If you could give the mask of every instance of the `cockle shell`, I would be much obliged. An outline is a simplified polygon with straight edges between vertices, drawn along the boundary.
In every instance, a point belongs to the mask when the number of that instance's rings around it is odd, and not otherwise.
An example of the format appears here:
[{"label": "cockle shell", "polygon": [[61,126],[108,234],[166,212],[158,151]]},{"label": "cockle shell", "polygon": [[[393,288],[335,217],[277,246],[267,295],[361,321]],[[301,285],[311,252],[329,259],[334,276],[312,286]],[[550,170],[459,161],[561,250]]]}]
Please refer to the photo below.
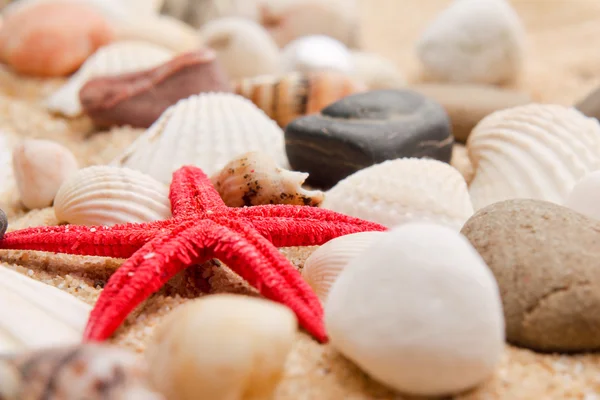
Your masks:
[{"label": "cockle shell", "polygon": [[141,171],[166,184],[171,182],[173,171],[184,165],[194,165],[202,168],[205,173],[210,176],[221,169],[233,158],[249,151],[261,151],[273,158],[279,166],[285,168],[289,166],[285,152],[283,134],[281,129],[249,100],[231,93],[204,93],[181,100],[167,109],[153,125],[112,162],[113,165],[124,166]]},{"label": "cockle shell", "polygon": [[86,61],[76,73],[60,88],[46,99],[46,106],[50,111],[62,114],[69,117],[76,117],[82,113],[82,107],[79,100],[79,92],[82,87],[89,79],[99,76],[108,76],[139,71],[155,67],[167,61],[174,56],[173,52],[165,48],[144,41],[119,41],[101,48],[90,57]]},{"label": "cockle shell", "polygon": [[387,89],[399,89],[406,86],[406,78],[395,64],[389,60],[378,54],[361,51],[353,51],[351,54],[353,69],[352,75],[358,80],[362,81],[367,85],[370,90]]},{"label": "cockle shell", "polygon": [[282,70],[285,72],[299,72],[306,73],[326,70],[350,73],[354,71],[352,58],[350,52],[344,44],[330,37],[322,35],[312,35],[299,38],[286,45],[282,50]]},{"label": "cockle shell", "polygon": [[134,222],[139,223],[167,219],[171,217],[171,210],[167,186],[140,172],[130,169],[111,166],[93,166],[82,169],[72,176],[60,187],[54,202],[54,208],[56,216],[59,221],[82,225],[100,225],[111,226],[117,224]]},{"label": "cockle shell", "polygon": [[479,122],[470,135],[467,142],[468,153],[476,173],[470,185],[470,194],[476,210],[499,201],[516,198],[525,198],[549,201],[559,204],[563,203],[577,181],[588,173],[600,168],[600,125],[596,119],[586,117],[576,109],[557,105],[535,103],[494,112]]},{"label": "cockle shell", "polygon": [[35,280],[6,267],[0,266],[0,354],[28,349],[64,344],[73,344],[79,342],[92,307],[73,296],[54,287]]},{"label": "cockle shell", "polygon": [[271,204],[283,204],[317,206],[323,201],[324,195],[321,191],[303,189],[301,185],[308,178],[308,173],[287,170],[278,167],[272,157],[260,152],[249,152],[233,159],[211,178],[213,184],[226,204],[231,207]]},{"label": "cockle shell", "polygon": [[322,207],[353,216],[380,223],[388,227],[414,221],[429,221],[459,230],[473,213],[473,209],[465,181],[458,171],[446,163],[431,159],[401,158],[377,164],[359,171],[342,180],[327,192]]},{"label": "cockle shell", "polygon": [[384,232],[361,232],[359,233],[345,235],[331,240],[321,246],[316,250],[306,259],[302,272],[302,276],[312,288],[323,303],[325,302],[330,289],[338,276],[349,262],[366,249],[382,236]]},{"label": "cockle shell", "polygon": [[235,92],[251,100],[271,118],[283,127],[296,118],[306,115],[316,113],[332,103],[346,96],[366,90],[366,86],[345,74],[331,71],[321,71],[306,74],[298,73],[293,73],[282,76],[262,76],[235,82]]}]

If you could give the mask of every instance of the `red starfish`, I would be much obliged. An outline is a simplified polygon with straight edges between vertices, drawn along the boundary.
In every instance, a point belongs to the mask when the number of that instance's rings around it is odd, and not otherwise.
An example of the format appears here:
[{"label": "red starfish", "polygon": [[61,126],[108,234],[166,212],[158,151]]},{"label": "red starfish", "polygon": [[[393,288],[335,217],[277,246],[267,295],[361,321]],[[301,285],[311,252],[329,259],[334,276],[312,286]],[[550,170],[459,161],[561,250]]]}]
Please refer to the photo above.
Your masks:
[{"label": "red starfish", "polygon": [[140,224],[136,223],[117,225],[112,227],[100,226],[92,227],[73,225],[29,228],[7,233],[0,242],[0,248],[48,251],[82,255],[91,255],[129,258],[110,278],[91,313],[84,335],[84,340],[103,340],[111,336],[135,307],[160,288],[173,276],[186,267],[217,257],[268,298],[286,305],[295,312],[301,325],[321,342],[327,340],[323,324],[322,308],[317,297],[298,272],[275,247],[318,245],[338,236],[364,231],[386,231],[384,226],[315,207],[284,205],[272,205],[232,208],[226,206],[204,172],[196,167],[185,166],[174,173],[170,193],[173,217],[168,220]]}]

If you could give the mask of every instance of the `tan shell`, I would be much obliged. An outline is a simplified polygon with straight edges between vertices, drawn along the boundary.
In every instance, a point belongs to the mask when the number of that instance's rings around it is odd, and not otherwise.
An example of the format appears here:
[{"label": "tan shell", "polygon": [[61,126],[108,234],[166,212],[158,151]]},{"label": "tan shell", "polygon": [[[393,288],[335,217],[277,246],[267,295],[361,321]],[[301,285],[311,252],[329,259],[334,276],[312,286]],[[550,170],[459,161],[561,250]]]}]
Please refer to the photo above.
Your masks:
[{"label": "tan shell", "polygon": [[499,201],[516,198],[525,198],[549,201],[559,204],[563,204],[576,182],[588,173],[600,168],[600,125],[596,119],[586,117],[577,110],[559,105],[539,104],[535,103],[495,112],[484,118],[474,129],[467,142],[468,153],[475,170],[475,175],[470,185],[470,194],[476,210]]},{"label": "tan shell", "polygon": [[431,159],[402,158],[377,164],[359,171],[339,182],[327,192],[322,207],[353,216],[380,223],[388,227],[414,221],[428,221],[444,225],[459,230],[473,213],[473,209],[464,179],[456,169],[445,163]]},{"label": "tan shell", "polygon": [[303,277],[316,293],[322,303],[325,303],[328,294],[331,287],[339,275],[349,262],[371,245],[377,240],[383,236],[384,232],[361,232],[359,233],[345,235],[331,240],[321,246],[316,250],[306,259],[302,272]]},{"label": "tan shell", "polygon": [[70,117],[76,117],[83,112],[79,99],[79,91],[88,80],[95,77],[116,75],[153,68],[167,61],[174,56],[173,52],[165,48],[144,41],[119,41],[103,47],[96,51],[66,83],[46,99],[45,104],[48,110]]},{"label": "tan shell", "polygon": [[73,296],[54,287],[23,275],[9,268],[0,266],[0,354],[24,350],[64,344],[73,344],[79,342],[92,307]]},{"label": "tan shell", "polygon": [[145,173],[166,184],[171,182],[173,172],[183,165],[197,165],[209,176],[220,170],[233,158],[250,151],[261,151],[273,158],[279,166],[286,168],[288,163],[284,147],[283,131],[260,110],[254,104],[240,96],[229,93],[202,93],[180,101],[166,110],[158,120],[127,149],[113,161],[113,165],[129,167]]},{"label": "tan shell", "polygon": [[342,98],[355,93],[366,90],[366,86],[362,83],[345,74],[331,71],[322,71],[307,74],[293,73],[282,76],[262,76],[235,82],[235,92],[251,100],[271,118],[283,127],[296,118],[321,111],[325,107]]},{"label": "tan shell", "polygon": [[117,224],[133,222],[140,223],[167,219],[171,217],[171,212],[167,186],[140,172],[131,169],[108,166],[92,166],[79,171],[64,183],[60,188],[55,198],[54,209],[57,219],[62,222],[81,225],[100,225],[111,226]]},{"label": "tan shell", "polygon": [[222,170],[211,178],[213,184],[226,204],[231,207],[237,207],[268,204],[283,204],[317,206],[324,200],[324,193],[317,190],[306,190],[301,186],[308,176],[308,173],[287,170],[278,167],[273,159],[266,154],[259,152],[249,152],[234,159],[224,166]]}]

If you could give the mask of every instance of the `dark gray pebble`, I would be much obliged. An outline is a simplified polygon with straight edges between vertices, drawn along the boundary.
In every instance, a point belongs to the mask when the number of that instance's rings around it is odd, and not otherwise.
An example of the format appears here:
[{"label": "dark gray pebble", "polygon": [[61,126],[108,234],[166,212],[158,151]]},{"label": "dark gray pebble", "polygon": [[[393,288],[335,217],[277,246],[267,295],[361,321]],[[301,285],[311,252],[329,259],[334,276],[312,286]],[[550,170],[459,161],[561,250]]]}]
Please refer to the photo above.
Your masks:
[{"label": "dark gray pebble", "polygon": [[341,180],[359,170],[387,160],[405,157],[431,158],[446,162],[450,161],[454,141],[451,130],[450,120],[444,108],[438,103],[416,92],[409,90],[378,90],[351,95],[330,105],[317,114],[299,118],[291,122],[285,129],[286,152],[292,169],[309,173],[307,184],[322,188],[329,188]]}]

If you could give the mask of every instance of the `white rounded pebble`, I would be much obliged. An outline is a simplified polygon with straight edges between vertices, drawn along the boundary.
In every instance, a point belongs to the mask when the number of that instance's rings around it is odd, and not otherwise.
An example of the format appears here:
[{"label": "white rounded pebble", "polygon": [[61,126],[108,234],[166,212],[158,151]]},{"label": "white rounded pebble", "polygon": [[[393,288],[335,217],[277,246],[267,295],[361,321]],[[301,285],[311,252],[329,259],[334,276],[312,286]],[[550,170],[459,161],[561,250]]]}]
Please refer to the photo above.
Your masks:
[{"label": "white rounded pebble", "polygon": [[425,74],[437,81],[446,81],[464,83],[498,84],[514,80],[522,68],[525,43],[525,33],[521,20],[506,0],[454,0],[428,27],[417,42],[416,48],[417,54],[423,66]]},{"label": "white rounded pebble", "polygon": [[565,206],[570,208],[575,211],[595,219],[600,219],[600,170],[598,170],[590,173],[577,182],[568,196],[564,204]]},{"label": "white rounded pebble", "polygon": [[299,38],[291,42],[282,49],[282,69],[286,72],[292,72],[296,71],[306,73],[325,70],[331,70],[350,74],[353,70],[353,64],[351,54],[347,47],[339,41],[330,37],[323,35],[312,35]]},{"label": "white rounded pebble", "polygon": [[333,285],[325,304],[325,323],[332,346],[355,363],[376,380],[406,394],[432,396],[449,395],[474,387],[489,377],[497,366],[504,348],[504,319],[499,290],[493,275],[483,260],[464,236],[449,228],[428,223],[408,223],[393,229],[375,244],[349,263]]}]

